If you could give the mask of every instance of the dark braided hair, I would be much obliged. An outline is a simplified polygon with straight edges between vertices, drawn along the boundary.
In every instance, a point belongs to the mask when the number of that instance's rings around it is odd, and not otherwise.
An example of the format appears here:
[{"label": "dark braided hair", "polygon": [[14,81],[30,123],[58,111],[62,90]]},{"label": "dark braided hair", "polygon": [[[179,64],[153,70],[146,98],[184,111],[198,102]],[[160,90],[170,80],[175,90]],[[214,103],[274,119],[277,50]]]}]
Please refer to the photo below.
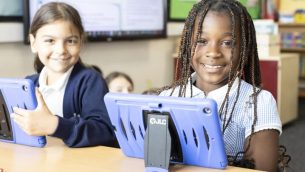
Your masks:
[{"label": "dark braided hair", "polygon": [[[240,152],[233,158],[228,160],[230,165],[241,166],[249,168],[254,168],[255,166],[252,160],[237,161],[237,157],[248,151],[250,146],[251,140],[257,120],[257,96],[261,90],[261,78],[257,48],[256,38],[256,34],[253,22],[246,8],[239,2],[235,0],[202,0],[194,5],[187,17],[185,23],[180,44],[177,63],[176,70],[176,76],[180,77],[170,85],[160,89],[160,92],[167,89],[172,89],[171,96],[177,88],[178,90],[178,97],[185,97],[187,85],[190,81],[191,91],[191,97],[193,97],[192,88],[193,83],[191,75],[194,71],[191,65],[191,61],[195,53],[195,49],[197,45],[197,41],[200,37],[202,30],[202,25],[206,15],[210,11],[225,13],[229,15],[232,25],[232,44],[236,46],[236,39],[240,38],[240,50],[238,56],[239,56],[237,66],[231,59],[231,68],[229,72],[228,85],[228,89],[223,102],[220,107],[219,113],[223,119],[223,133],[224,133],[232,118],[234,110],[240,94],[241,79],[252,85],[253,93],[251,96],[254,106],[254,119],[251,128],[251,133],[245,152]],[[230,112],[228,106],[229,104],[229,94],[232,86],[236,78],[240,78],[238,83],[237,94]],[[233,52],[236,47],[232,46],[231,57],[233,57]]]}]

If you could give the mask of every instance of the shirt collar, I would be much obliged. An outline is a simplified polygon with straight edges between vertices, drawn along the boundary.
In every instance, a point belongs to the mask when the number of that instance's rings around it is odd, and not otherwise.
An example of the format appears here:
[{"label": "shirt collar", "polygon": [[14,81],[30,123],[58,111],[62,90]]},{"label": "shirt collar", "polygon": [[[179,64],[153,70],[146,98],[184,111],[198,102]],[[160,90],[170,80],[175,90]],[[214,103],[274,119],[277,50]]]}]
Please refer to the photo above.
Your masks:
[{"label": "shirt collar", "polygon": [[[212,98],[218,100],[223,99],[225,94],[227,93],[228,89],[228,84],[225,85],[221,87],[209,92],[208,95],[205,95],[205,93],[197,87],[194,85],[193,85],[197,79],[197,73],[195,72],[191,75],[192,81],[193,93],[193,97],[195,97],[201,94],[202,94],[207,98]],[[233,83],[231,88],[229,96],[233,94],[237,89],[238,88],[239,78],[236,78]],[[190,92],[191,91],[190,86],[191,88],[190,82],[190,78],[187,85],[186,93],[187,95],[191,95]]]},{"label": "shirt collar", "polygon": [[40,74],[39,81],[40,89],[42,90],[46,89],[61,90],[66,84],[72,71],[74,66],[73,66],[65,72],[56,82],[51,85],[46,85],[47,76],[47,72],[46,67],[43,68]]}]

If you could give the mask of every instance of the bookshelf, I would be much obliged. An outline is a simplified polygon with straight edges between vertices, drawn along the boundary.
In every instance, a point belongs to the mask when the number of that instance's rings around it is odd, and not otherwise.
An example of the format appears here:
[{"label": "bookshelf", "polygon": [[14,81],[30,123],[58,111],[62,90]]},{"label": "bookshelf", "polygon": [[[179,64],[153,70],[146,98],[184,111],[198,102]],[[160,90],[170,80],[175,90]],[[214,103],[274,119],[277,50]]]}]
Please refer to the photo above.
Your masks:
[{"label": "bookshelf", "polygon": [[290,24],[279,23],[279,31],[281,35],[281,52],[284,53],[298,53],[300,54],[300,58],[299,85],[299,97],[305,98],[305,72],[304,74],[305,69],[305,65],[300,65],[305,63],[302,63],[305,57],[305,23],[288,23]]},{"label": "bookshelf", "polygon": [[281,52],[292,52],[301,53],[305,53],[305,48],[281,48]]},{"label": "bookshelf", "polygon": [[260,58],[260,62],[262,81],[262,85],[264,89],[270,91],[276,100],[277,101],[278,109],[282,123],[285,124],[297,119],[298,113],[298,96],[299,92],[298,87],[299,83],[298,72],[298,68],[297,68],[299,61],[299,53],[281,53],[281,55],[277,57]]}]

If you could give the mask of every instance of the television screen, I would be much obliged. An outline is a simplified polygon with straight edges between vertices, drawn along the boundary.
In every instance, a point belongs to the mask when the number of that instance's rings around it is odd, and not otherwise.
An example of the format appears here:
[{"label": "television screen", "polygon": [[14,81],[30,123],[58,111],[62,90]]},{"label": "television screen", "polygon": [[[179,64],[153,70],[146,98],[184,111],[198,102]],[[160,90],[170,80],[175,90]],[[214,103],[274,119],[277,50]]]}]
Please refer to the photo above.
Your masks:
[{"label": "television screen", "polygon": [[[56,1],[68,3],[77,9],[80,13],[85,30],[87,34],[87,39],[90,41],[99,41],[126,40],[153,38],[166,38],[166,32],[167,6],[166,0],[58,0]],[[36,11],[44,4],[55,0],[25,0],[24,6],[25,40],[27,43],[28,32],[31,21]]]},{"label": "television screen", "polygon": [[195,3],[196,3],[200,0],[168,0],[168,17],[169,21],[185,21],[186,17],[187,17],[189,12]]},{"label": "television screen", "polygon": [[0,22],[15,21],[22,21],[22,0],[0,0]]}]

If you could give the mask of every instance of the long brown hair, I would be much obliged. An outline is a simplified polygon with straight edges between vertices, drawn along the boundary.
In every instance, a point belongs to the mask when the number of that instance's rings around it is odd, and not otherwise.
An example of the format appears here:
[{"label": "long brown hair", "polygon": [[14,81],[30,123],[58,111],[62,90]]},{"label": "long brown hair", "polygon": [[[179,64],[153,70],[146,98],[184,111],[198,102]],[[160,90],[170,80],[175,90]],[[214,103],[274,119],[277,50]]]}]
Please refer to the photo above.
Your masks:
[{"label": "long brown hair", "polygon": [[[31,34],[35,37],[36,37],[37,31],[42,27],[47,24],[52,23],[59,20],[62,20],[71,22],[78,30],[82,40],[84,40],[84,34],[85,34],[83,25],[82,24],[81,18],[77,10],[73,7],[65,3],[57,2],[51,2],[41,6],[36,13],[34,17],[31,25],[29,30],[29,34]],[[37,73],[40,73],[42,69],[44,66],[40,60],[37,55],[36,55],[34,63],[34,68]]]}]

